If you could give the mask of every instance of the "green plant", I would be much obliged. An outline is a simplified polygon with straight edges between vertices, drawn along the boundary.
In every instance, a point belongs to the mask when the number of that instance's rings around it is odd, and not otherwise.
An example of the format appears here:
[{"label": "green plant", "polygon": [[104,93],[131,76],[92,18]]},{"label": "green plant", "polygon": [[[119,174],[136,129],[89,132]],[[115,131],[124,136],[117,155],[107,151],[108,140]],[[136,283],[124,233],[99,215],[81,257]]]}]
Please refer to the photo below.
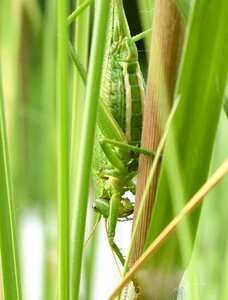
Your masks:
[{"label": "green plant", "polygon": [[[94,224],[96,216],[91,217],[88,196],[90,188],[90,176],[97,107],[100,95],[100,85],[106,48],[106,32],[110,32],[109,11],[112,1],[93,0],[72,2],[57,1],[57,6],[51,1],[29,1],[13,5],[10,1],[2,0],[0,4],[0,49],[3,89],[1,93],[0,140],[0,221],[1,277],[5,300],[23,299],[25,287],[20,274],[23,253],[17,253],[20,243],[21,224],[26,215],[37,211],[44,225],[45,242],[43,279],[44,283],[43,299],[94,299],[97,275],[93,265],[105,255],[96,252],[98,237],[92,238],[85,250],[83,246],[88,214]],[[174,218],[214,172],[227,159],[228,147],[227,134],[228,130],[227,119],[223,106],[226,98],[227,82],[228,33],[226,23],[228,12],[228,1],[192,1],[189,6],[185,0],[167,1],[154,1],[140,0],[137,7],[135,2],[123,1],[133,40],[137,42],[140,63],[147,82],[147,102],[142,147],[158,153],[153,160],[153,184],[148,189],[148,194],[143,195],[152,164],[151,158],[141,156],[136,199],[135,218],[142,213],[141,221],[134,219],[134,224],[138,224],[131,247],[124,273],[140,258],[142,253],[149,249],[160,233]],[[199,206],[189,217],[183,218],[182,224],[174,234],[168,234],[167,240],[134,275],[139,284],[142,297],[172,298],[176,288],[181,298],[182,287],[187,299],[227,299],[227,235],[226,230],[227,192],[227,175],[205,199],[203,206]],[[143,22],[141,28],[134,29],[131,19]],[[146,209],[139,208],[141,198],[147,199]],[[58,235],[53,234],[52,223],[59,228]],[[164,150],[160,159],[161,147],[157,149],[162,138]],[[59,252],[58,263],[52,253]],[[68,53],[78,63],[76,68]],[[151,281],[156,281],[155,288],[151,288]],[[176,100],[178,104],[176,110],[172,108]],[[173,115],[166,124],[171,110]],[[109,270],[104,267],[107,279]],[[99,294],[99,299],[107,297]],[[58,181],[55,173],[58,168]]]}]

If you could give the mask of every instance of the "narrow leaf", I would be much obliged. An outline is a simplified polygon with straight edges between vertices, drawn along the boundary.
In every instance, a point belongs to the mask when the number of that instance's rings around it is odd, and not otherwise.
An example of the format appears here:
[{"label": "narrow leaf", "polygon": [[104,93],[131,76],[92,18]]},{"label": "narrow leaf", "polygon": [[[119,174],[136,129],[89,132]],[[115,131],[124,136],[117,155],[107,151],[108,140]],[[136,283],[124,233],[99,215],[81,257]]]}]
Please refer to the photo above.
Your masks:
[{"label": "narrow leaf", "polygon": [[3,285],[4,299],[7,300],[17,299],[21,299],[21,288],[19,268],[18,260],[17,245],[16,236],[15,221],[15,217],[14,213],[11,178],[10,171],[8,154],[6,132],[6,127],[3,103],[3,96],[1,78],[1,73],[0,75],[0,247],[1,259],[2,273]]},{"label": "narrow leaf", "polygon": [[106,34],[108,26],[108,19],[109,15],[110,1],[103,1],[97,1],[92,45],[91,52],[91,58],[88,75],[87,88],[84,108],[82,130],[82,137],[79,152],[78,168],[73,219],[72,238],[72,252],[71,291],[70,299],[78,299],[79,295],[80,280],[83,249],[85,229],[86,213],[88,198],[90,172],[92,159],[93,143],[95,131],[97,105],[100,93],[100,86],[104,53],[105,48]]}]

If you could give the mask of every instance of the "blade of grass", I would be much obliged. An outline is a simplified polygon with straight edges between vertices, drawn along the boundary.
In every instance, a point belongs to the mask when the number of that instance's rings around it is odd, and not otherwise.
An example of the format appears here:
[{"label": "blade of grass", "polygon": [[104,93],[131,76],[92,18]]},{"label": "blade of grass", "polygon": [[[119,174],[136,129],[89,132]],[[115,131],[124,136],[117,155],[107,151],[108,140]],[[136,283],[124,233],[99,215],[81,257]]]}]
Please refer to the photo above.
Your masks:
[{"label": "blade of grass", "polygon": [[[9,84],[8,90],[10,90],[10,94],[9,102],[11,106],[9,119],[10,123],[10,131],[9,148],[11,160],[14,191],[17,196],[15,199],[15,206],[21,205],[21,199],[26,199],[23,179],[25,178],[25,167],[24,169],[25,161],[23,156],[21,153],[25,154],[24,132],[23,125],[24,127],[24,122],[22,110],[20,106],[20,101],[22,97],[23,76],[21,76],[22,70],[21,47],[21,39],[23,35],[22,21],[23,9],[22,3],[17,3],[17,9],[13,10],[11,3],[7,1],[1,1],[1,3],[8,6],[8,10],[0,9],[6,19],[4,33],[10,41],[7,45],[7,40],[3,43],[8,46],[6,52],[9,56],[4,60],[10,62],[10,69],[8,70],[10,77],[7,81],[8,86]],[[11,22],[7,21],[14,15]],[[1,21],[5,19],[1,17]],[[0,37],[3,37],[2,32]]]},{"label": "blade of grass", "polygon": [[74,208],[72,234],[71,240],[72,244],[71,251],[72,249],[71,260],[72,265],[71,276],[71,292],[70,299],[74,300],[79,298],[79,292],[81,272],[82,257],[85,229],[86,213],[88,197],[90,173],[92,157],[93,143],[95,131],[97,105],[100,93],[100,86],[104,53],[110,5],[110,1],[101,1],[101,0],[96,3],[95,20],[93,36],[91,52],[91,59],[89,69],[86,95],[84,111],[83,115],[82,134],[81,142],[79,152],[79,160],[76,187],[75,203]]},{"label": "blade of grass", "polygon": [[[220,183],[214,192],[209,195],[207,202],[208,205],[203,205],[204,219],[201,220],[204,226],[204,231],[199,232],[199,227],[197,234],[201,241],[199,244],[199,250],[200,254],[198,258],[197,269],[200,264],[202,264],[201,273],[205,273],[205,282],[212,282],[212,286],[208,287],[203,290],[206,299],[214,298],[221,299],[228,299],[225,295],[228,277],[228,264],[226,266],[228,245],[227,222],[227,209],[228,187],[228,176],[225,177],[227,178]],[[224,109],[221,113],[219,125],[216,136],[216,142],[214,147],[212,163],[210,167],[210,173],[213,173],[219,164],[228,157],[228,124]],[[208,245],[211,250],[211,255],[207,256],[203,255],[208,251]],[[214,295],[212,297],[212,290]],[[195,271],[192,275],[193,278]]]},{"label": "blade of grass", "polygon": [[58,296],[60,300],[69,299],[69,148],[68,150],[69,142],[68,136],[69,134],[68,126],[69,118],[67,100],[68,93],[67,92],[67,73],[68,69],[67,65],[68,57],[67,17],[67,1],[58,0],[57,4],[58,38],[58,48],[57,87],[58,104],[57,105],[58,110],[57,115],[58,154],[57,160],[58,162],[58,207],[59,229],[59,256],[58,260],[59,266],[59,277]]},{"label": "blade of grass", "polygon": [[[87,74],[89,54],[90,33],[91,7],[90,5],[86,10],[82,11],[77,17],[76,21],[74,24],[74,30],[75,30],[73,43],[72,47],[74,48],[75,60],[78,56],[78,64],[79,69],[75,69],[73,66],[73,70],[72,103],[72,107],[73,115],[72,113],[71,132],[71,172],[70,170],[71,178],[71,202],[72,208],[74,204],[75,190],[75,186],[77,174],[79,149],[81,138],[81,133],[83,116],[83,112],[85,100],[85,87],[87,78]],[[89,300],[89,293],[92,289],[91,285],[92,283],[91,268],[93,268],[93,260],[90,259],[85,256],[83,269],[85,277],[83,287],[85,292],[84,297]],[[76,0],[75,3],[79,9],[87,2],[83,0]],[[88,264],[85,263],[89,260]],[[83,73],[84,77],[81,76]]]},{"label": "blade of grass", "polygon": [[[137,0],[137,5],[139,9],[139,13],[142,25],[142,27],[143,31],[147,30],[150,28],[151,28],[153,16],[153,14],[154,0]],[[147,50],[149,51],[151,42],[150,44],[151,35],[150,34],[146,37],[145,41],[146,49]]]},{"label": "blade of grass", "polygon": [[84,85],[86,85],[86,80],[87,75],[85,70],[79,59],[79,57],[78,57],[76,52],[73,46],[69,40],[68,46],[69,50],[69,54],[82,80]]},{"label": "blade of grass", "polygon": [[1,197],[0,206],[0,248],[1,262],[3,283],[4,299],[8,300],[15,299],[22,299],[20,273],[19,268],[17,248],[16,231],[15,224],[15,220],[12,191],[12,187],[9,163],[7,144],[6,131],[6,127],[4,111],[1,72],[0,73],[0,167],[0,193]]},{"label": "blade of grass", "polygon": [[[210,192],[203,204],[193,253],[190,264],[185,275],[187,276],[182,288],[184,288],[185,294],[188,299],[221,299],[225,299],[227,298],[222,296],[227,282],[228,269],[224,263],[227,251],[226,250],[228,240],[227,229],[227,206],[228,184],[228,175]],[[224,111],[222,111],[220,117],[219,125],[217,131],[210,170],[211,175],[228,156],[228,123]],[[209,255],[205,255],[206,252],[210,249]]]},{"label": "blade of grass", "polygon": [[[75,185],[77,173],[78,163],[78,158],[79,148],[81,137],[82,118],[84,106],[85,96],[85,87],[87,67],[88,66],[89,48],[90,32],[89,28],[90,22],[90,9],[86,9],[78,15],[75,23],[75,27],[74,40],[72,44],[73,48],[71,50],[75,49],[74,54],[74,63],[78,61],[77,65],[80,69],[77,70],[73,67],[72,74],[73,72],[72,91],[72,105],[71,110],[73,111],[72,115],[71,130],[71,153],[70,157],[71,161],[70,165],[71,167],[70,171],[71,177],[71,199],[74,199],[75,193]],[[81,7],[85,1],[83,0],[77,0],[77,6]]]},{"label": "blade of grass", "polygon": [[87,0],[85,1],[81,4],[80,5],[77,9],[68,16],[67,21],[68,25],[70,25],[77,17],[78,16],[91,4],[93,4],[91,3],[95,0]]},{"label": "blade of grass", "polygon": [[[40,125],[43,134],[41,143],[38,149],[42,152],[42,161],[41,172],[39,180],[41,185],[43,205],[42,208],[42,214],[44,225],[44,237],[45,241],[44,246],[43,273],[43,288],[42,299],[54,299],[56,295],[56,264],[57,264],[56,260],[51,260],[52,254],[56,249],[57,238],[56,233],[53,229],[53,218],[56,222],[56,215],[57,209],[56,205],[57,191],[57,185],[55,177],[57,167],[56,150],[56,121],[55,123],[56,115],[56,62],[57,58],[56,51],[56,17],[55,8],[56,4],[52,1],[45,1],[45,12],[43,17],[44,29],[42,56],[42,91],[41,98],[42,116],[45,118],[41,120]],[[43,176],[43,170],[45,170],[45,176]],[[53,216],[53,209],[54,211],[54,219]]]}]

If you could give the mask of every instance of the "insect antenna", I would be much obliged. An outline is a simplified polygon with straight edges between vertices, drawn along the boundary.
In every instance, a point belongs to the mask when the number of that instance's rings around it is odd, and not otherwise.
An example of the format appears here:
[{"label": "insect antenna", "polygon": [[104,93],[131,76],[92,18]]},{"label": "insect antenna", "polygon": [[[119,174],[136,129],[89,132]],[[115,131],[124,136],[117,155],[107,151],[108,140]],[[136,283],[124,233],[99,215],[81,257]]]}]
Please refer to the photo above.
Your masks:
[{"label": "insect antenna", "polygon": [[101,218],[101,216],[99,213],[96,221],[89,235],[85,241],[84,242],[84,247],[85,247],[95,232],[96,229],[99,222]]}]

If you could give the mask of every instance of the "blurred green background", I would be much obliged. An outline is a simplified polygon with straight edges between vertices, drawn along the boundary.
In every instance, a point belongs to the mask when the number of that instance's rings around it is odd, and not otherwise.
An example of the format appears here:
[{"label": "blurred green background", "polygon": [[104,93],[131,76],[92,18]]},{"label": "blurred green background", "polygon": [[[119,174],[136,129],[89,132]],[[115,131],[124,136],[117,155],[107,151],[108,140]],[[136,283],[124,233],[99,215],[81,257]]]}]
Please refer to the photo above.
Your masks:
[{"label": "blurred green background", "polygon": [[[18,1],[0,0],[0,55],[2,75],[10,161],[12,174],[16,216],[19,226],[17,230],[20,237],[20,258],[24,265],[21,272],[26,271],[26,251],[23,245],[23,233],[25,233],[25,226],[30,226],[27,220],[31,216],[35,219],[41,231],[41,265],[42,291],[40,291],[41,299],[55,299],[57,287],[57,162],[56,117],[56,88],[57,38],[56,2],[51,0],[43,1],[30,0]],[[228,232],[227,228],[228,212],[228,195],[227,191],[228,181],[227,176],[211,193],[205,201],[200,220],[193,256],[180,293],[180,299],[228,299]],[[226,113],[222,111],[217,132],[210,172],[212,173],[228,156],[228,126]],[[140,25],[140,17],[145,21],[152,19],[152,12],[138,7],[136,1],[126,1],[125,8],[133,36],[142,31],[142,26],[146,28],[151,24]],[[149,50],[146,42],[139,42],[138,45],[140,62],[146,79],[147,73],[147,56]],[[69,124],[71,123],[73,103],[71,98],[73,82],[69,82]],[[84,265],[85,277],[91,275],[87,271],[90,267],[90,251],[97,252],[89,248]],[[106,250],[98,250],[93,261],[102,261],[103,254],[98,251],[110,251],[107,246]],[[101,271],[92,271],[96,274],[107,273],[108,269],[101,265]],[[82,299],[95,299],[91,290]],[[69,14],[73,9],[75,4],[73,0],[69,4]],[[70,77],[73,73],[74,65],[70,64],[69,71]],[[74,31],[72,26],[70,32],[70,37],[74,37]],[[93,13],[91,13],[91,31]],[[86,291],[86,279],[83,283]],[[25,281],[22,286],[29,286]],[[34,260],[36,260],[36,253],[34,252]],[[225,48],[228,44],[224,42]]]}]

